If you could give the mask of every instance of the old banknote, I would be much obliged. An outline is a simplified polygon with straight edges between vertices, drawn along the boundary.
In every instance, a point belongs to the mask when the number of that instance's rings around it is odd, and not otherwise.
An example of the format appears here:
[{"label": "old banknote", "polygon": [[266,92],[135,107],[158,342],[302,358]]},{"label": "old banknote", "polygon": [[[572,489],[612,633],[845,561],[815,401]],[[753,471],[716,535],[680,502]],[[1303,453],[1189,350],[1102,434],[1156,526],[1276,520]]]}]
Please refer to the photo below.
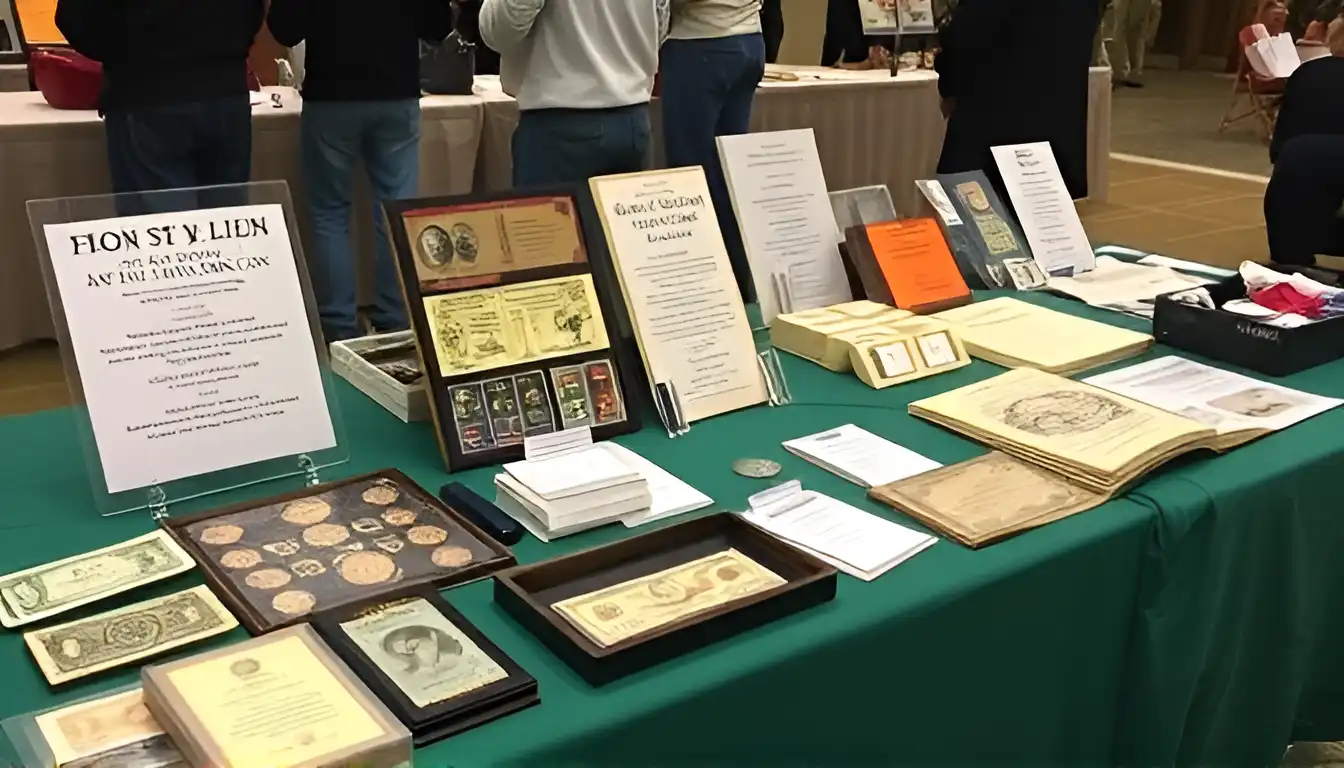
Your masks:
[{"label": "old banknote", "polygon": [[164,733],[145,705],[141,689],[136,689],[73,705],[37,716],[35,722],[52,755],[54,764],[64,766],[86,758],[105,757],[110,751],[149,740]]},{"label": "old banknote", "polygon": [[786,580],[732,548],[721,552],[594,592],[557,602],[552,607],[599,646],[606,647],[731,601],[785,584]]},{"label": "old banknote", "polygon": [[370,660],[393,681],[417,707],[425,707],[451,699],[508,677],[508,673],[427,600],[415,599],[375,610],[367,615],[342,623],[341,627],[355,642]]},{"label": "old banknote", "polygon": [[226,632],[237,626],[237,621],[205,586],[195,588],[66,624],[25,633],[24,638],[48,682],[55,685],[162,653],[171,649]]},{"label": "old banknote", "polygon": [[163,531],[155,532],[112,546],[0,577],[0,625],[14,627],[38,621],[119,593],[189,570],[195,565],[190,556]]},{"label": "old banknote", "polygon": [[191,768],[167,734],[160,735],[61,765],[60,768]]}]

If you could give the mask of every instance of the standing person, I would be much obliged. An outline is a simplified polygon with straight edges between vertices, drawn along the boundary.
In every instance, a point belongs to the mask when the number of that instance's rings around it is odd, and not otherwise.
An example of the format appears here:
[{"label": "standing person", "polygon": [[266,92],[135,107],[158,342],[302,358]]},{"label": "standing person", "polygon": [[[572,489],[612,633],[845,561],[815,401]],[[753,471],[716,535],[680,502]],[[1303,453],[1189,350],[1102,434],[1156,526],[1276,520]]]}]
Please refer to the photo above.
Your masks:
[{"label": "standing person", "polygon": [[1115,0],[1111,21],[1109,59],[1116,76],[1116,82],[1127,87],[1140,88],[1146,50],[1155,32],[1155,28],[1160,19],[1161,8],[1160,0]]},{"label": "standing person", "polygon": [[638,171],[647,167],[650,140],[649,103],[661,43],[667,36],[669,17],[668,0],[572,0],[548,3],[544,0],[483,0],[479,16],[482,41],[501,54],[501,83],[505,92],[517,99],[521,115],[512,140],[514,186],[578,183],[599,175]]},{"label": "standing person", "polygon": [[1276,163],[1281,149],[1294,137],[1310,135],[1344,135],[1344,16],[1330,23],[1326,39],[1331,55],[1304,62],[1288,79],[1285,86],[1269,150],[1271,163]]},{"label": "standing person", "polygon": [[766,63],[777,63],[778,54],[785,32],[785,24],[780,0],[763,0],[761,11],[761,23],[766,52]]},{"label": "standing person", "polygon": [[482,0],[454,0],[457,20],[456,27],[462,39],[475,45],[474,55],[475,63],[475,74],[492,75],[499,75],[500,58],[499,54],[485,45],[481,39],[478,20]]},{"label": "standing person", "polygon": [[[942,47],[935,61],[944,115],[949,118],[938,173],[984,170],[1002,200],[1008,199],[990,149],[998,145],[1049,141],[1065,181],[1075,199],[1087,194],[1086,157],[1089,62],[1102,8],[1099,2],[1036,0],[962,0],[940,36]],[[1022,74],[1031,72],[1031,87],[1024,87]]]},{"label": "standing person", "polygon": [[264,19],[264,0],[140,0],[114,3],[107,0],[58,0],[56,24],[73,49],[103,66],[103,91],[100,99],[112,184],[116,193],[244,183],[249,180],[251,161],[251,118],[247,62],[249,51]]},{"label": "standing person", "polygon": [[[375,331],[384,332],[405,328],[407,320],[381,206],[384,201],[415,196],[418,185],[420,122],[419,40],[440,44],[452,31],[450,0],[382,0],[377,13],[367,13],[367,4],[354,0],[271,0],[268,24],[277,42],[290,47],[305,42],[304,106],[301,117],[301,162],[313,230],[315,291],[323,330],[328,343],[362,335],[357,318],[355,255],[349,237],[354,168],[361,163],[366,169],[372,193],[375,246],[375,296],[371,318]],[[354,51],[368,51],[369,56],[353,56]]]},{"label": "standing person", "polygon": [[895,36],[867,36],[864,32],[862,15],[857,0],[829,0],[827,10],[820,66],[861,70],[887,68],[889,59],[896,48]]},{"label": "standing person", "polygon": [[761,0],[672,0],[672,18],[669,36],[661,51],[661,83],[662,119],[668,167],[701,166],[705,171],[717,217],[741,292],[747,298],[752,294],[752,281],[716,146],[716,136],[744,134],[748,131],[754,95],[764,73],[765,50],[760,21]]}]

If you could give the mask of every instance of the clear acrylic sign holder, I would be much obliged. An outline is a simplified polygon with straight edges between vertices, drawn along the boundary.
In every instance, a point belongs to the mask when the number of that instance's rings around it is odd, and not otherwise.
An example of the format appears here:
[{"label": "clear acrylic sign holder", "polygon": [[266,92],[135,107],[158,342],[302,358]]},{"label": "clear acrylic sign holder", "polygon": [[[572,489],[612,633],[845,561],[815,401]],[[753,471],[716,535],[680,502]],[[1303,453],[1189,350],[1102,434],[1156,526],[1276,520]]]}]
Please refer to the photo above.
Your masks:
[{"label": "clear acrylic sign holder", "polygon": [[[767,390],[767,404],[772,407],[791,404],[793,398],[777,351],[767,338],[764,342],[756,341],[756,365]],[[692,426],[685,418],[681,399],[673,382],[656,382],[653,387],[654,403],[661,423],[669,438],[676,438],[689,432]]]},{"label": "clear acrylic sign holder", "polygon": [[[350,453],[326,350],[324,346],[310,280],[298,232],[297,220],[286,181],[267,181],[246,184],[113,195],[103,195],[30,201],[27,207],[75,416],[76,427],[96,508],[104,516],[146,509],[155,520],[166,516],[174,504],[251,485],[297,477],[307,486],[321,483],[321,471],[348,461]],[[112,219],[125,216],[269,204],[281,205],[298,276],[336,443],[332,448],[270,459],[121,492],[109,492],[87,407],[82,376],[72,348],[69,328],[44,230],[45,225]]]}]

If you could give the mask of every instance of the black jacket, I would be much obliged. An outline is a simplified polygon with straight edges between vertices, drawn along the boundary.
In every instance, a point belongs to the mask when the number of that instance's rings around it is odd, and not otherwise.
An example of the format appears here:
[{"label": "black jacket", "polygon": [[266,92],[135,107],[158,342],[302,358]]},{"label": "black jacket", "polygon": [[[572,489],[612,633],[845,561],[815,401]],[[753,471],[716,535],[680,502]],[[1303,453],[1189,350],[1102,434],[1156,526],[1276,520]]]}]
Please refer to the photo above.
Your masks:
[{"label": "black jacket", "polygon": [[956,99],[938,169],[941,174],[983,169],[1006,201],[1001,179],[994,166],[990,148],[997,145],[1050,141],[1066,184],[1074,198],[1087,196],[1086,156],[1089,73],[1094,37],[1100,23],[1101,5],[1097,0],[961,0],[948,26],[940,34],[941,50],[935,62],[942,97]]},{"label": "black jacket", "polygon": [[1300,135],[1327,135],[1344,134],[1344,58],[1330,56],[1303,63],[1287,81],[1270,148],[1270,162],[1276,162],[1281,149],[1290,139]]},{"label": "black jacket", "polygon": [[58,0],[56,24],[74,50],[104,65],[103,109],[109,109],[179,103],[235,96],[245,99],[247,91],[247,57],[264,18],[264,0]]},{"label": "black jacket", "polygon": [[451,32],[453,20],[449,0],[272,0],[268,18],[270,31],[280,44],[291,47],[305,41],[303,98],[330,101],[409,99],[420,97],[419,60],[419,40],[440,44]]}]

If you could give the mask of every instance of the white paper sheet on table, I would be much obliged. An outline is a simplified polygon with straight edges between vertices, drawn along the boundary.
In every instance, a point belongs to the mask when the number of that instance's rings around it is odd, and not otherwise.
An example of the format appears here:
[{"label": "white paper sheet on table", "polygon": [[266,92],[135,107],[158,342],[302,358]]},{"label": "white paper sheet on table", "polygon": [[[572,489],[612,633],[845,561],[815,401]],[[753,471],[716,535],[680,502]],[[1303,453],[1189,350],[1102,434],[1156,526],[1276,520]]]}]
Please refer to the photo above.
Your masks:
[{"label": "white paper sheet on table", "polygon": [[1046,274],[1076,274],[1089,271],[1095,267],[1095,257],[1049,142],[994,146],[992,152],[1013,206],[1036,261]]},{"label": "white paper sheet on table", "polygon": [[620,518],[625,527],[633,527],[703,508],[712,504],[714,500],[634,451],[614,443],[601,443],[602,447],[610,452],[647,481],[652,502],[648,510],[633,513]]},{"label": "white paper sheet on table", "polygon": [[1098,256],[1094,270],[1071,276],[1055,276],[1049,278],[1047,285],[1050,290],[1076,298],[1092,306],[1114,309],[1148,317],[1152,316],[1154,299],[1159,295],[1210,284],[1214,280],[1183,274],[1165,266],[1143,265],[1121,261],[1109,256]]},{"label": "white paper sheet on table", "polygon": [[831,430],[783,442],[785,449],[851,482],[866,487],[879,486],[939,468],[941,464],[852,424],[847,424]]}]

